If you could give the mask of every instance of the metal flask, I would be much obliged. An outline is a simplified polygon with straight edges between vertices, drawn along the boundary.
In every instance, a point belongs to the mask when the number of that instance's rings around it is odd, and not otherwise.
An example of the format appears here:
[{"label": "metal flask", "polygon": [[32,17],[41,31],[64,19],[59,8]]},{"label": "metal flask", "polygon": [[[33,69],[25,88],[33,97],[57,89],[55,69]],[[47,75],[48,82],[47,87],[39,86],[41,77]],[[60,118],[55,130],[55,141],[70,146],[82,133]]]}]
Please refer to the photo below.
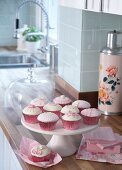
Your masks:
[{"label": "metal flask", "polygon": [[122,40],[121,38],[122,32],[119,32],[115,30],[113,31],[108,32],[107,37],[107,46],[101,50],[100,56],[99,73],[99,77],[98,96],[98,107],[102,112],[103,110],[103,114],[109,115],[116,114],[121,114],[122,112],[122,49],[121,44],[120,46]]}]

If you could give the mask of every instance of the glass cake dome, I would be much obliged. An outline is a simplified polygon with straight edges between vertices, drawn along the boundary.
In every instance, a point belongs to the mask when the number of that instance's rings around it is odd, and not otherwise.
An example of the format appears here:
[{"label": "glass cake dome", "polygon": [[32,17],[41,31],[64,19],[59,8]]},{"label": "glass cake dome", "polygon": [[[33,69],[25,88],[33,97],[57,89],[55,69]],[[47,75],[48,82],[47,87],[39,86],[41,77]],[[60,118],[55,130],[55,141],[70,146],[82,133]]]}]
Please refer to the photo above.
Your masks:
[{"label": "glass cake dome", "polygon": [[45,69],[43,70],[42,68],[40,77],[38,78],[32,75],[31,71],[30,69],[27,78],[18,79],[10,83],[7,89],[5,94],[5,98],[4,103],[5,101],[5,106],[13,108],[14,111],[22,113],[23,108],[29,104],[33,99],[40,97],[46,98],[49,101],[51,101],[54,96],[54,90],[55,86],[54,81],[54,76],[50,74]]}]

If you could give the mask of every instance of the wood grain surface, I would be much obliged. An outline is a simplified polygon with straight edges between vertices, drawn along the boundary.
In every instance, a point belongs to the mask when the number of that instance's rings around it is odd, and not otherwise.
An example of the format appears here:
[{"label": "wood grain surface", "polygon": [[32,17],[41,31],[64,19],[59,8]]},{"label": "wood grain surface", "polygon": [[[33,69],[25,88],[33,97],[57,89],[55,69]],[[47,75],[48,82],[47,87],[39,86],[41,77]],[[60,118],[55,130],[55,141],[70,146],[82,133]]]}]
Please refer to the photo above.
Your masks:
[{"label": "wood grain surface", "polygon": [[[42,144],[47,144],[50,137],[47,135],[38,134],[30,131],[21,125],[21,115],[16,114],[12,109],[6,108],[1,108],[0,111],[0,124],[10,144],[13,149],[19,149],[19,146],[22,136],[25,136],[32,139],[36,140]],[[66,157],[58,164],[47,169],[52,170],[116,170],[122,170],[122,165],[115,165],[107,163],[101,163],[89,161],[81,160],[77,160],[75,159],[75,155],[67,157]],[[118,133],[122,135],[122,116],[106,116],[102,115],[100,122],[100,125],[103,126],[111,126],[114,131],[114,132]],[[24,162],[18,157],[18,159],[23,169],[24,170],[40,170],[40,168],[27,164]],[[79,144],[81,139],[81,135],[77,135],[73,137],[78,146]]]},{"label": "wood grain surface", "polygon": [[[35,133],[28,130],[24,127],[22,126],[21,121],[21,115],[23,114],[15,112],[12,108],[4,107],[2,98],[0,101],[1,106],[0,109],[0,125],[10,144],[13,150],[18,149],[19,149],[20,142],[23,136],[36,140],[42,144],[47,144],[50,138],[50,136],[48,135],[44,135]],[[77,160],[75,159],[75,155],[71,155],[73,156],[66,157],[58,164],[47,169],[50,170],[122,170],[122,165],[115,165],[107,163],[91,162],[93,161]],[[103,115],[102,114],[100,121],[100,125],[103,126],[108,126],[112,127],[113,131],[118,133],[122,135],[122,116],[118,115],[107,116]],[[24,170],[40,170],[44,168],[40,168],[33,166],[32,166],[26,163],[19,157],[17,157],[23,169]],[[3,81],[1,81],[1,92],[3,92],[7,86],[5,82],[4,83],[5,74],[4,74],[3,79]],[[77,135],[73,138],[75,142],[76,143],[78,147],[81,139],[81,135]],[[56,90],[54,89],[53,95],[48,97],[50,97],[50,99],[61,94]],[[10,71],[9,74],[6,70],[6,75],[8,76],[9,80],[10,78]],[[13,79],[15,78],[15,73],[14,76],[12,70],[11,72],[14,78]],[[4,97],[4,93],[2,93],[2,97],[0,98]],[[2,73],[4,73],[5,73],[2,69]],[[9,84],[7,80],[6,78],[7,83]]]},{"label": "wood grain surface", "polygon": [[81,92],[72,87],[72,86],[57,74],[55,76],[55,82],[56,86],[55,84],[56,89],[62,92],[63,93],[68,95],[69,97],[70,95],[70,98],[75,99],[88,100],[86,101],[90,102],[92,107],[97,107],[98,105],[98,93],[97,91],[87,92]]}]

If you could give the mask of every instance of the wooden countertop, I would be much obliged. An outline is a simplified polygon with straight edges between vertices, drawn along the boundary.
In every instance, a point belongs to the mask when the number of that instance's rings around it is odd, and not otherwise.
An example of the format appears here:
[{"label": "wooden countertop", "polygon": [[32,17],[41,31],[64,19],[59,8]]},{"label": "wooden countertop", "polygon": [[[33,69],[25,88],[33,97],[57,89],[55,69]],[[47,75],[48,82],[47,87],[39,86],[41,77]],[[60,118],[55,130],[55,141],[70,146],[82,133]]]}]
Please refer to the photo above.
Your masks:
[{"label": "wooden countertop", "polygon": [[[13,149],[19,149],[19,146],[22,136],[25,136],[29,138],[34,139],[41,143],[42,144],[47,144],[50,138],[50,136],[46,135],[38,134],[34,132],[28,130],[24,127],[22,126],[21,121],[21,114],[19,111],[18,113],[16,112],[11,108],[5,107],[1,107],[0,109],[0,125],[10,144]],[[116,170],[122,170],[122,166],[120,165],[115,165],[107,163],[101,163],[89,161],[81,160],[76,160],[74,155],[68,157],[66,157],[58,164],[47,169],[52,170]],[[112,127],[113,131],[118,133],[122,135],[122,116],[118,115],[106,116],[102,115],[100,122],[100,125],[103,126],[108,126]],[[30,165],[21,160],[21,158],[17,157],[23,169],[24,170],[40,170],[42,169],[34,166],[32,166]],[[81,139],[81,135],[78,135],[74,136],[74,140],[76,143],[78,147],[79,144]],[[53,90],[52,96],[48,96],[51,98],[53,98],[55,96],[59,95],[59,92],[54,89]],[[3,106],[1,102],[0,100],[0,102],[1,106]],[[6,72],[2,70],[2,74],[4,72]],[[3,90],[4,90],[4,88],[0,89]]]},{"label": "wooden countertop", "polygon": [[[42,144],[47,144],[48,141],[50,137],[47,135],[38,134],[34,132],[32,132],[23,127],[21,123],[21,115],[19,115],[9,108],[1,108],[0,111],[0,125],[2,128],[9,142],[13,149],[19,149],[19,146],[22,136],[25,136],[36,140]],[[107,163],[101,163],[89,161],[81,160],[76,160],[74,155],[72,156],[66,157],[58,164],[47,169],[54,170],[104,170],[122,170],[122,166],[120,165],[115,165]],[[122,116],[117,115],[115,116],[104,116],[104,114],[101,118],[100,124],[103,125],[111,126],[114,131],[122,135]],[[32,166],[30,165],[21,160],[22,159],[18,157],[18,159],[23,169],[24,170],[39,170],[42,169],[34,166]],[[78,144],[80,141],[80,135],[75,135],[73,139],[77,141]]]}]

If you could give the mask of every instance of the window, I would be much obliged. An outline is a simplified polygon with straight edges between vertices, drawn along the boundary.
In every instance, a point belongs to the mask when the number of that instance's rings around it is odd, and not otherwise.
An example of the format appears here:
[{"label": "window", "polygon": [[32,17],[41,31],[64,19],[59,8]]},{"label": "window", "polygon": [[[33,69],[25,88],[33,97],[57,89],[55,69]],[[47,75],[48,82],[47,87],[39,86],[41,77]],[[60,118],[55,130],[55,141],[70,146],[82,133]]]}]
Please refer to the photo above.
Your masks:
[{"label": "window", "polygon": [[[49,37],[50,39],[56,41],[56,43],[58,38],[57,33],[57,27],[58,23],[57,25],[58,9],[58,0],[43,0],[39,1],[42,2],[45,6],[48,13],[49,23]],[[37,5],[36,10],[36,26],[40,28],[41,30],[41,31],[46,33],[46,29],[45,16],[44,17],[43,13],[39,7]]]}]

